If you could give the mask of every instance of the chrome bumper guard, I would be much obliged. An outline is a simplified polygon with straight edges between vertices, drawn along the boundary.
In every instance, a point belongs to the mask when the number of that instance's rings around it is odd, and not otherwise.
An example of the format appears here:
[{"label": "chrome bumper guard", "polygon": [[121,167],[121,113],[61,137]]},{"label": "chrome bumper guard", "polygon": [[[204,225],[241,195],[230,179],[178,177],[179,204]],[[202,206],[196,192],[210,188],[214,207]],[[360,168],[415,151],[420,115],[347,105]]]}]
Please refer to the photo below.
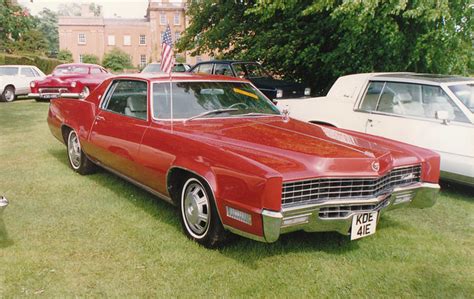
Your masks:
[{"label": "chrome bumper guard", "polygon": [[[424,183],[417,183],[417,184],[404,187],[397,187],[390,193],[369,199],[331,200],[310,204],[283,208],[280,212],[265,210],[262,211],[264,238],[258,237],[253,238],[265,242],[273,242],[277,241],[280,235],[294,231],[301,230],[308,232],[319,232],[334,231],[346,235],[348,234],[351,227],[353,216],[359,213],[364,213],[372,211],[379,211],[379,215],[386,211],[403,207],[424,208],[430,207],[435,204],[440,187],[438,184]],[[336,215],[341,211],[340,206],[345,207],[343,216]],[[332,213],[333,217],[327,217]],[[373,207],[367,210],[366,207]]]}]

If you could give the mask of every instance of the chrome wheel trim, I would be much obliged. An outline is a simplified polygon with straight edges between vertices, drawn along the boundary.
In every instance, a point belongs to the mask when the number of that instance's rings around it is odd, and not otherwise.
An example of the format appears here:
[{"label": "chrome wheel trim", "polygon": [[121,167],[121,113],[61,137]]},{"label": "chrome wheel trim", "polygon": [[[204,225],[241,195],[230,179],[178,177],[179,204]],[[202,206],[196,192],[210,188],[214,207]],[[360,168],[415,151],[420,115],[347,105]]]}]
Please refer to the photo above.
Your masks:
[{"label": "chrome wheel trim", "polygon": [[211,208],[209,198],[203,185],[196,179],[192,178],[186,182],[183,188],[181,202],[181,211],[183,219],[187,231],[193,238],[200,239],[206,236],[210,226],[211,214],[210,216]]},{"label": "chrome wheel trim", "polygon": [[7,102],[10,102],[14,100],[15,96],[14,90],[13,90],[10,88],[6,88],[4,92],[4,97]]},{"label": "chrome wheel trim", "polygon": [[76,133],[72,130],[69,134],[68,139],[68,145],[67,147],[69,160],[72,167],[76,170],[80,168],[81,162],[81,147]]}]

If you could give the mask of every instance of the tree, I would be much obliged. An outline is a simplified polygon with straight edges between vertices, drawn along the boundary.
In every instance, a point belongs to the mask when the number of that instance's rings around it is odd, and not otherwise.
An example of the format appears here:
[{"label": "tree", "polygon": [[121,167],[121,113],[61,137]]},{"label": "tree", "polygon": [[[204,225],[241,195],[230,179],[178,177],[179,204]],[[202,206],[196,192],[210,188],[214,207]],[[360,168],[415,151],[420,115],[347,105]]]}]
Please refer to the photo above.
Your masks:
[{"label": "tree", "polygon": [[51,56],[57,55],[59,47],[58,21],[57,14],[53,11],[47,8],[43,8],[43,10],[39,13],[38,24],[36,29],[42,32],[46,38],[48,43],[48,50]]},{"label": "tree", "polygon": [[35,19],[30,16],[29,12],[18,5],[14,4],[7,0],[0,0],[0,51],[11,53],[15,50],[15,45],[17,41],[21,39],[21,36],[29,30],[34,27],[35,23]]},{"label": "tree", "polygon": [[33,29],[26,32],[22,35],[20,39],[15,42],[12,47],[16,53],[20,52],[22,53],[35,54],[44,55],[44,54],[48,47],[48,43],[45,37],[41,31]]},{"label": "tree", "polygon": [[188,5],[188,13],[192,22],[177,44],[178,51],[191,51],[193,55],[216,52],[220,58],[256,60],[264,63],[272,72],[309,83],[315,89],[319,91],[327,90],[337,77],[350,73],[380,71],[410,71],[455,74],[466,74],[473,63],[474,53],[472,43],[473,31],[473,6],[469,6],[469,0],[407,1],[392,0],[356,1],[341,1],[331,0],[321,1],[301,0],[195,1],[189,0]]},{"label": "tree", "polygon": [[103,66],[111,70],[117,72],[125,70],[123,69],[131,68],[133,67],[130,58],[128,54],[116,47],[110,51],[105,54],[103,60]]},{"label": "tree", "polygon": [[67,49],[63,49],[59,51],[57,57],[58,60],[62,60],[68,62],[73,62],[73,55],[71,51]]},{"label": "tree", "polygon": [[81,5],[75,2],[65,2],[67,3],[63,3],[59,4],[58,9],[58,15],[61,16],[81,16]]},{"label": "tree", "polygon": [[83,57],[82,61],[85,63],[98,64],[100,64],[100,59],[96,55],[90,54],[84,54]]}]

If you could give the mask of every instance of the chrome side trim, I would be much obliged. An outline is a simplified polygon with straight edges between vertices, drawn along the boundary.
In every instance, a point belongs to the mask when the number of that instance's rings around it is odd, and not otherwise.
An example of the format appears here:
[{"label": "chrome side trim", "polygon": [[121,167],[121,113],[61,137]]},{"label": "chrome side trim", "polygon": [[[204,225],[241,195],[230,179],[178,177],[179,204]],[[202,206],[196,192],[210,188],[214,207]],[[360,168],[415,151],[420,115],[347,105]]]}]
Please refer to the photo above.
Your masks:
[{"label": "chrome side trim", "polygon": [[470,186],[474,187],[474,177],[465,176],[460,174],[453,173],[444,171],[441,171],[440,174],[441,178],[444,180],[460,183]]},{"label": "chrome side trim", "polygon": [[100,162],[95,160],[90,160],[92,161],[99,166],[114,174],[127,181],[137,186],[167,202],[173,205],[175,205],[171,198],[135,180],[105,165]]}]

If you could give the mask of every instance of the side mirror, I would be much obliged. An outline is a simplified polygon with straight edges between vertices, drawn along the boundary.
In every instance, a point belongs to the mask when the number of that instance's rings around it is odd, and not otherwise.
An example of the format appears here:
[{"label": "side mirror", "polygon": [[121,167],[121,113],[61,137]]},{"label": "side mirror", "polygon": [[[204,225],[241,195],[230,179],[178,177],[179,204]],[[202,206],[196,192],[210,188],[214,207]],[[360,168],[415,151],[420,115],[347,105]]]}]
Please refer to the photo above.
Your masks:
[{"label": "side mirror", "polygon": [[440,111],[436,111],[435,114],[436,119],[441,120],[443,124],[449,124],[449,113],[447,111],[441,110]]}]

